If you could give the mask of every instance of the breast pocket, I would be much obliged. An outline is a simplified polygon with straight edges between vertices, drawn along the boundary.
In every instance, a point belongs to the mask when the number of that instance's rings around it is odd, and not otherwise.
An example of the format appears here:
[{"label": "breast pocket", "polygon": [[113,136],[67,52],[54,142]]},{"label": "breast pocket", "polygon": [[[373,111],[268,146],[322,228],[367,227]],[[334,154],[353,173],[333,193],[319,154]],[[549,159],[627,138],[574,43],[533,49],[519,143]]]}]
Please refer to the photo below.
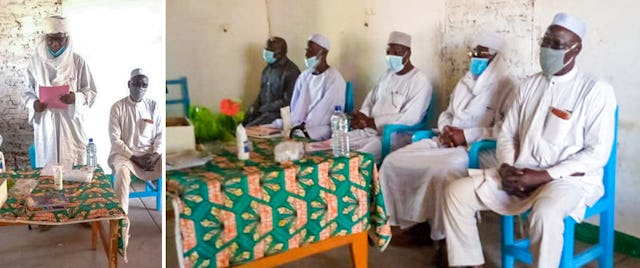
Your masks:
[{"label": "breast pocket", "polygon": [[138,124],[139,132],[141,137],[141,141],[142,139],[143,141],[152,139],[154,134],[154,125],[152,120],[148,119],[143,119],[138,122]]},{"label": "breast pocket", "polygon": [[401,109],[402,106],[405,100],[405,97],[398,91],[392,91],[391,101],[394,108],[398,110]]},{"label": "breast pocket", "polygon": [[570,113],[566,111],[556,108],[550,107],[546,117],[545,123],[542,135],[542,138],[547,142],[554,145],[559,145],[564,144],[567,137],[570,133],[568,132],[572,129],[573,121],[574,121]]}]

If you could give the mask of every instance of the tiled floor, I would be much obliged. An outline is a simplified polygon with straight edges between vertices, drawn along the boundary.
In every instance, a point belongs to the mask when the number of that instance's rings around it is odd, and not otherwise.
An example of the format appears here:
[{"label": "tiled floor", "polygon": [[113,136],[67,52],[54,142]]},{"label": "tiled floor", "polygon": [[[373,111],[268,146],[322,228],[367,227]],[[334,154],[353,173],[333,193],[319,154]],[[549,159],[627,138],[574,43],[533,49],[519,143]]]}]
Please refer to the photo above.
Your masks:
[{"label": "tiled floor", "polygon": [[[397,237],[383,253],[373,248],[369,247],[369,267],[391,268],[400,267],[405,268],[418,267],[422,268],[427,267],[434,267],[431,263],[434,252],[434,246],[409,246]],[[484,268],[500,267],[499,235],[499,216],[484,211],[483,216],[483,222],[479,225],[482,240],[484,244],[485,262]],[[281,266],[281,268],[331,267],[332,268],[348,268],[352,267],[350,254],[348,247],[342,247],[336,249],[312,256]],[[615,268],[623,268],[640,267],[640,259],[630,257],[618,254],[615,255]],[[170,244],[174,242],[174,236],[170,231],[173,225],[173,221],[168,221],[167,224],[167,254],[175,252],[175,247]],[[175,255],[167,255],[167,264],[167,268],[177,267],[177,264]],[[587,267],[597,267],[597,263],[590,263]],[[526,267],[523,264],[516,267]],[[579,248],[585,245],[578,245]]]},{"label": "tiled floor", "polygon": [[[27,226],[6,226],[0,227],[0,267],[54,267],[58,268],[63,267],[75,268],[82,267],[107,267],[107,262],[105,254],[99,242],[97,251],[91,251],[91,229],[77,224],[65,226],[56,226],[47,231],[42,232],[37,229],[29,230]],[[130,201],[129,216],[131,223],[131,237],[128,252],[129,262],[125,264],[120,256],[118,267],[162,267],[162,227],[161,212],[156,210],[155,198],[146,198],[140,199],[136,198]],[[135,185],[135,189],[143,189],[142,185]]]}]

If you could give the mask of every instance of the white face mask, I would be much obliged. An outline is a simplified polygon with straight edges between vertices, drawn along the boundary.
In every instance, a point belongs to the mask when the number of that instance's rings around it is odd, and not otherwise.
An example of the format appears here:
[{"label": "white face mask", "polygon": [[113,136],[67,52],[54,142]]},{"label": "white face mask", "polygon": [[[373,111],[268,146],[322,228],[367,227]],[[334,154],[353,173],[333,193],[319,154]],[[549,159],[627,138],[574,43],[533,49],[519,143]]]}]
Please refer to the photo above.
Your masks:
[{"label": "white face mask", "polygon": [[576,57],[572,57],[567,63],[564,63],[565,54],[577,47],[577,43],[567,49],[556,49],[545,47],[541,47],[540,54],[540,62],[541,68],[544,74],[548,76],[554,75],[560,71],[573,61]]}]

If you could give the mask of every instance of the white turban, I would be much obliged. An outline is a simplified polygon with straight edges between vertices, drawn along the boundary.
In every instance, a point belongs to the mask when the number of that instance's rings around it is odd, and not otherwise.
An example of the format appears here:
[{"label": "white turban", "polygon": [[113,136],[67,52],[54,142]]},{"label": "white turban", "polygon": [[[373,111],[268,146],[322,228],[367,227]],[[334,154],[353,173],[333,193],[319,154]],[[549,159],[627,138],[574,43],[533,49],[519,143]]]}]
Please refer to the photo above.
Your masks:
[{"label": "white turban", "polygon": [[388,41],[388,44],[397,44],[402,45],[406,47],[411,47],[411,36],[408,34],[402,32],[396,31],[394,31],[390,33]]},{"label": "white turban", "polygon": [[308,38],[308,41],[311,41],[324,48],[327,50],[330,50],[330,43],[327,37],[317,33],[315,33]]},{"label": "white turban", "polygon": [[136,76],[140,75],[147,76],[146,74],[147,73],[142,70],[144,69],[138,68],[137,68],[133,70],[130,75],[130,79]]},{"label": "white turban", "polygon": [[44,32],[45,34],[66,33],[68,32],[66,19],[63,17],[58,15],[54,15],[46,18],[44,24]]},{"label": "white turban", "polygon": [[504,39],[500,36],[499,35],[492,32],[488,32],[480,35],[473,41],[472,46],[473,47],[475,47],[479,45],[485,47],[496,50],[496,51],[500,52],[504,52],[506,45]]},{"label": "white turban", "polygon": [[559,13],[555,15],[555,16],[551,25],[557,25],[565,28],[571,31],[580,37],[582,40],[586,31],[586,26],[584,22],[579,18],[575,16],[565,13]]}]

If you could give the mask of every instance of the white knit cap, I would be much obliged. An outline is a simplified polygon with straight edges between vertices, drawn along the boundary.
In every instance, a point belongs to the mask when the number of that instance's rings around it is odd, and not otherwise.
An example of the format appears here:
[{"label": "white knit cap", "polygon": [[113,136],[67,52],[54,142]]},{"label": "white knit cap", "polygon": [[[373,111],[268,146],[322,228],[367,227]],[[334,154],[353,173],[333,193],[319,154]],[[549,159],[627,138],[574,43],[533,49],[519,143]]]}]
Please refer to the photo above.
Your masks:
[{"label": "white knit cap", "polygon": [[130,79],[136,76],[141,75],[146,76],[146,75],[142,68],[137,68],[132,71],[131,70]]},{"label": "white knit cap", "polygon": [[324,36],[318,33],[315,33],[308,38],[308,41],[311,41],[324,48],[327,50],[330,50],[330,43],[327,37]]},{"label": "white knit cap", "polygon": [[575,16],[565,13],[559,13],[555,15],[555,16],[551,25],[557,25],[565,28],[571,31],[577,35],[583,40],[586,30],[586,26],[583,20]]},{"label": "white knit cap", "polygon": [[390,33],[388,41],[388,44],[397,44],[402,45],[406,47],[411,47],[411,35],[407,34],[403,32],[395,31],[394,31]]},{"label": "white knit cap", "polygon": [[473,47],[475,47],[479,45],[485,47],[493,49],[499,51],[497,52],[502,52],[505,50],[506,46],[505,42],[503,38],[497,34],[492,32],[488,32],[480,35],[473,41],[472,46]]},{"label": "white knit cap", "polygon": [[66,19],[63,17],[58,15],[54,15],[46,18],[44,22],[44,32],[45,34],[66,33],[68,32]]}]

